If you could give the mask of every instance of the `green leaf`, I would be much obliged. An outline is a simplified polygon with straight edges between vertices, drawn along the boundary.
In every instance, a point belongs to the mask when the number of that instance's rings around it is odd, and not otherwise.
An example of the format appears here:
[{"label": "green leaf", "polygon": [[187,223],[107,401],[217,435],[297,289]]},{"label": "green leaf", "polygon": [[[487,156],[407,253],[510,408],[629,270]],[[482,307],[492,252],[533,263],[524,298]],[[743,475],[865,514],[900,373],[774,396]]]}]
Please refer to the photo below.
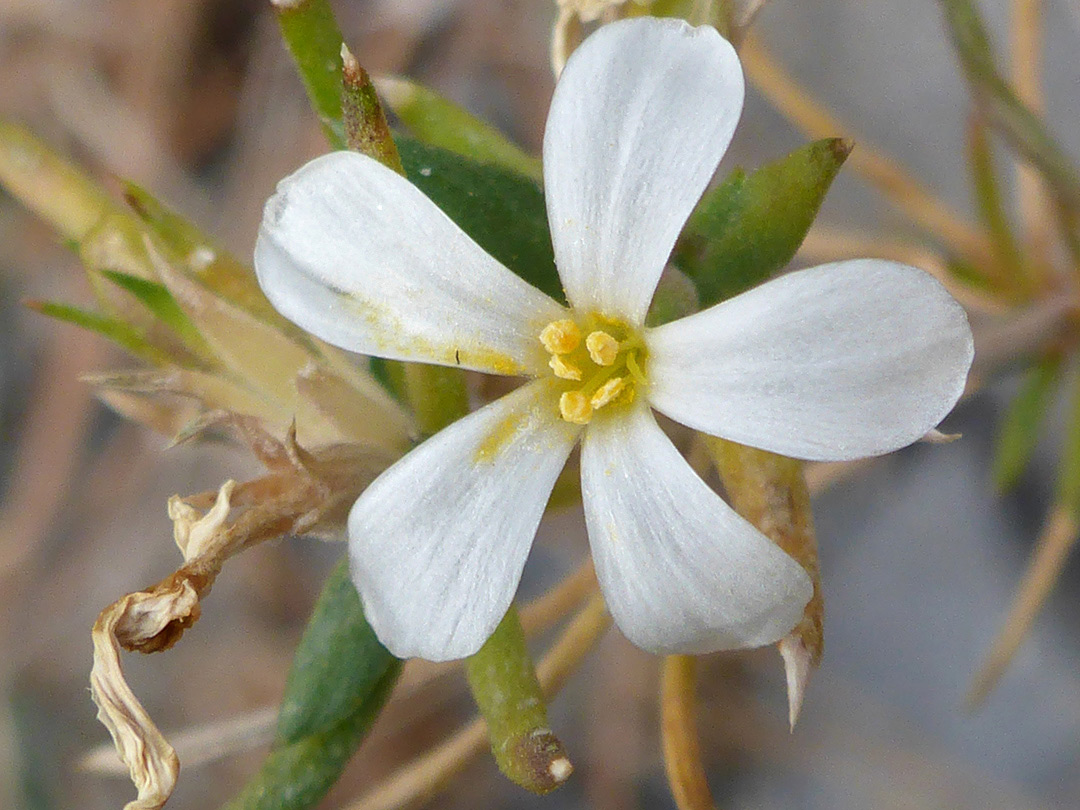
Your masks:
[{"label": "green leaf", "polygon": [[559,301],[565,301],[555,265],[543,195],[535,183],[519,174],[494,165],[480,163],[409,138],[397,137],[398,147],[408,178],[418,187],[485,250],[526,281]]},{"label": "green leaf", "polygon": [[1080,379],[1073,393],[1072,412],[1063,449],[1057,485],[1057,497],[1056,501],[1072,509],[1074,513],[1080,513]]},{"label": "green leaf", "polygon": [[169,259],[216,294],[246,311],[262,321],[295,338],[302,334],[299,329],[282,317],[270,304],[258,284],[253,270],[228,252],[220,248],[199,229],[185,218],[175,213],[148,192],[135,184],[128,182],[125,186],[125,198],[145,227],[156,239],[159,247],[164,248]]},{"label": "green leaf", "polygon": [[222,810],[305,810],[317,804],[335,783],[344,767],[363,740],[372,723],[386,701],[400,672],[401,662],[395,661],[369,694],[363,710],[330,731],[303,737],[294,742],[276,747],[270,753],[257,774]]},{"label": "green leaf", "polygon": [[110,270],[102,270],[102,276],[133,295],[163,323],[175,332],[190,347],[203,357],[213,357],[213,352],[203,339],[195,325],[187,316],[164,285],[132,275]]},{"label": "green leaf", "polygon": [[976,5],[972,0],[941,0],[947,26],[962,67],[985,114],[1017,151],[1029,160],[1042,174],[1061,203],[1075,214],[1080,211],[1080,172],[1073,161],[1050,132],[1043,121],[1021,101],[1014,90],[998,71],[991,42]]},{"label": "green leaf", "polygon": [[1063,360],[1062,355],[1056,353],[1045,358],[1028,370],[1020,390],[1012,401],[999,428],[993,463],[993,479],[998,490],[1004,492],[1012,488],[1028,466],[1037,442],[1039,430],[1061,375]]},{"label": "green leaf", "polygon": [[1010,276],[1009,281],[1024,282],[1022,260],[1003,201],[991,143],[982,116],[974,115],[969,119],[967,144],[970,171],[980,218],[994,243],[996,261]]},{"label": "green leaf", "polygon": [[349,577],[347,560],[342,560],[329,576],[295,654],[279,716],[276,741],[259,772],[227,806],[225,810],[303,810],[317,803],[335,782],[387,700],[402,666],[380,643],[364,617],[359,598]]},{"label": "green leaf", "polygon": [[998,291],[993,281],[987,276],[982,267],[954,256],[946,257],[946,269],[951,276],[966,285],[990,294],[994,294]]},{"label": "green leaf", "polygon": [[378,682],[397,660],[382,645],[365,619],[359,598],[349,576],[347,560],[342,560],[329,576],[295,653],[279,717],[277,737],[279,743],[295,741],[299,738],[331,729],[362,709]]},{"label": "green leaf", "polygon": [[719,186],[707,193],[689,220],[674,254],[674,261],[697,285],[701,306],[706,307],[737,294],[765,280],[793,258],[811,225],[831,183],[852,148],[851,141],[836,138],[818,141],[799,148],[784,158],[765,165],[748,176],[737,169]]},{"label": "green leaf", "polygon": [[76,325],[106,337],[132,354],[157,365],[165,365],[169,363],[168,355],[151,344],[140,331],[122,321],[94,312],[70,305],[56,302],[27,301],[26,306],[47,316]]},{"label": "green leaf", "polygon": [[293,58],[312,105],[322,124],[327,138],[336,149],[346,148],[345,132],[342,121],[341,84],[343,62],[341,52],[343,37],[328,0],[299,0],[299,2],[274,3],[282,36]]},{"label": "green leaf", "polygon": [[404,174],[396,145],[392,137],[374,85],[366,71],[344,45],[342,51],[343,64],[341,96],[342,112],[346,141],[350,149],[369,156],[400,174]]},{"label": "green leaf", "polygon": [[388,76],[375,79],[375,85],[382,97],[394,113],[420,142],[441,148],[478,162],[495,164],[539,182],[541,178],[541,161],[527,153],[493,127],[477,118],[465,109],[441,96],[432,90],[405,78]]},{"label": "green leaf", "polygon": [[101,218],[120,207],[89,176],[61,157],[50,147],[23,127],[0,119],[0,186],[55,229],[62,237],[78,243]]},{"label": "green leaf", "polygon": [[[554,261],[542,192],[535,183],[517,173],[411,139],[400,137],[395,139],[406,176],[489,253],[521,277],[558,300],[564,300]],[[309,95],[313,107],[322,120],[331,145],[339,149],[348,147],[342,116],[342,96],[358,92],[343,75],[342,34],[327,0],[302,0],[294,4],[276,6],[282,33]],[[353,98],[359,111],[370,107],[370,99]]]}]

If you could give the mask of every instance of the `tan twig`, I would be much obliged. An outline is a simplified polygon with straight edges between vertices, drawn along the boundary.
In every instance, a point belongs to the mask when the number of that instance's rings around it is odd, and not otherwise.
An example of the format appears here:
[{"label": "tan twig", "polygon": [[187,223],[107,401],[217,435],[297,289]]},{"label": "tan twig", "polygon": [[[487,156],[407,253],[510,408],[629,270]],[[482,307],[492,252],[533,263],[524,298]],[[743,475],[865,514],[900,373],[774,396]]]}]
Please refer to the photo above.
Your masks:
[{"label": "tan twig", "polygon": [[591,556],[577,568],[577,569],[548,591],[521,608],[520,617],[526,635],[531,637],[550,628],[577,606],[589,595],[598,589],[593,562]]},{"label": "tan twig", "polygon": [[696,660],[693,656],[673,655],[664,658],[661,671],[661,731],[665,768],[669,785],[679,810],[712,810],[714,804],[706,780],[695,722],[695,688]]},{"label": "tan twig", "polygon": [[883,193],[888,200],[914,223],[939,239],[953,252],[976,264],[983,264],[992,254],[991,247],[983,234],[960,213],[943,202],[921,183],[912,177],[897,163],[839,121],[788,74],[753,36],[746,36],[740,52],[749,81],[789,120],[808,137],[818,138],[843,136],[853,138],[858,144],[846,163]]},{"label": "tan twig", "polygon": [[[1014,87],[1019,99],[1038,115],[1044,110],[1044,98],[1042,84],[1043,20],[1043,0],[1012,0],[1012,70]],[[1022,156],[1017,155],[1017,203],[1020,222],[1025,241],[1037,260],[1033,265],[1045,263],[1049,257],[1053,237],[1054,209],[1046,187],[1037,171]]]},{"label": "tan twig", "polygon": [[[473,758],[487,750],[488,742],[485,723],[477,718],[448,740],[398,770],[367,794],[349,806],[349,810],[394,810],[417,805],[436,793]],[[568,677],[580,664],[585,655],[596,643],[611,623],[601,596],[593,596],[543,658],[537,668],[538,679],[546,695],[550,697],[558,693]]]},{"label": "tan twig", "polygon": [[1025,638],[1033,622],[1059,578],[1066,560],[1080,533],[1080,526],[1072,509],[1058,504],[1051,511],[1022,580],[1017,589],[1005,620],[973,681],[966,698],[967,707],[976,709],[993,689]]},{"label": "tan twig", "polygon": [[101,341],[93,340],[74,330],[63,330],[55,333],[36,380],[26,423],[23,427],[8,495],[0,512],[0,579],[25,568],[25,561],[35,553],[66,494],[69,482],[80,460],[80,449],[89,427],[93,408],[90,389],[77,378],[105,357],[105,347]]},{"label": "tan twig", "polygon": [[[273,740],[278,710],[278,706],[266,706],[241,715],[203,724],[168,734],[172,746],[184,764],[185,770],[222,759],[246,750],[268,744]],[[91,750],[78,761],[78,769],[103,774],[126,776],[128,772],[127,766],[118,758],[113,745],[102,745]]]}]

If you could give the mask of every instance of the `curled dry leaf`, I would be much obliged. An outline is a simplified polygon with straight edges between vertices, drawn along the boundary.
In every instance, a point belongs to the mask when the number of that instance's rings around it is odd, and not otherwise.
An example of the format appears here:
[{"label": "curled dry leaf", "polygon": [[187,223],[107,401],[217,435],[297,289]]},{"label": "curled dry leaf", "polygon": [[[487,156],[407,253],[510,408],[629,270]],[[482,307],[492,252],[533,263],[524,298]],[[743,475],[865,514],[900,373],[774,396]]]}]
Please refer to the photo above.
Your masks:
[{"label": "curled dry leaf", "polygon": [[339,532],[352,502],[370,481],[390,462],[354,445],[339,445],[311,452],[299,446],[292,429],[282,443],[264,431],[256,418],[222,414],[212,424],[234,430],[269,470],[266,476],[241,484],[229,480],[217,491],[184,499],[174,495],[168,505],[175,540],[185,560],[178,570],[147,590],[128,594],[101,612],[93,628],[94,661],[91,676],[91,693],[99,709],[98,717],[107,728],[139,794],[124,810],[155,810],[163,806],[175,786],[179,768],[178,756],[126,684],[120,662],[120,649],[147,653],[168,650],[200,616],[200,599],[208,593],[227,559],[252,545],[288,533]]},{"label": "curled dry leaf", "polygon": [[[173,749],[165,739],[126,683],[120,663],[116,627],[121,621],[128,622],[135,603],[155,601],[161,604],[158,594],[137,593],[130,594],[103,611],[93,627],[94,664],[91,673],[91,692],[98,709],[98,718],[109,730],[121,760],[127,765],[130,776],[138,791],[137,799],[127,804],[124,810],[156,810],[164,805],[175,786],[179,770],[179,761]],[[188,597],[197,607],[197,597],[192,593]]]}]

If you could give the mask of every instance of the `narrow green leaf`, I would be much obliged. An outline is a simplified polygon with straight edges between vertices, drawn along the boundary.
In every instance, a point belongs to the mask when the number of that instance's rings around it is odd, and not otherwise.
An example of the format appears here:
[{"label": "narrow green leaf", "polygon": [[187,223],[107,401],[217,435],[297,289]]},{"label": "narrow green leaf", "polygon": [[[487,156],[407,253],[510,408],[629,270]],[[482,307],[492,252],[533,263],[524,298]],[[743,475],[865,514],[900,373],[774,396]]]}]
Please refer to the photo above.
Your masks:
[{"label": "narrow green leaf", "polygon": [[461,369],[426,364],[404,363],[404,378],[406,397],[413,407],[417,423],[423,436],[430,436],[469,413],[468,393],[463,373]]},{"label": "narrow green leaf", "polygon": [[330,143],[336,150],[347,147],[342,119],[341,90],[343,37],[328,0],[278,0],[274,4],[283,38],[294,61],[309,98]]},{"label": "narrow green leaf", "polygon": [[98,184],[25,128],[0,119],[0,185],[25,206],[51,225],[63,238],[77,242],[105,215],[120,208]]},{"label": "narrow green leaf", "polygon": [[700,308],[697,289],[693,281],[677,267],[670,265],[663,271],[654,294],[645,322],[647,327],[655,327],[697,312]]},{"label": "narrow green leaf", "polygon": [[999,428],[993,464],[993,479],[998,490],[1004,492],[1012,488],[1028,466],[1038,439],[1039,430],[1061,376],[1063,356],[1056,353],[1044,358],[1027,372],[1020,390],[1012,401]]},{"label": "narrow green leaf", "polygon": [[368,74],[351,53],[343,45],[342,49],[343,67],[341,104],[346,140],[349,148],[373,158],[394,171],[404,174],[397,148],[391,134],[375,88]]},{"label": "narrow green leaf", "polygon": [[525,152],[493,127],[479,119],[466,110],[428,88],[402,77],[386,76],[375,79],[375,85],[384,100],[417,140],[428,145],[435,146],[482,163],[491,163],[526,176],[538,182],[541,178],[541,161]]},{"label": "narrow green leaf", "polygon": [[399,674],[401,665],[379,642],[363,614],[361,603],[349,576],[347,560],[342,560],[328,577],[294,657],[279,716],[275,744],[259,772],[227,806],[227,810],[303,810],[317,803],[335,782],[386,701]]},{"label": "narrow green leaf", "polygon": [[998,289],[994,282],[987,275],[983,267],[971,263],[954,256],[946,259],[946,268],[951,276],[971,287],[992,294],[996,294]]},{"label": "narrow green leaf", "polygon": [[[406,176],[482,247],[525,280],[559,300],[564,300],[555,266],[542,193],[535,183],[507,169],[473,160],[410,138],[395,138]],[[327,0],[301,0],[276,4],[282,33],[307,89],[312,105],[323,121],[332,147],[348,148],[342,116],[343,75],[342,36]]]},{"label": "narrow green leaf", "polygon": [[941,0],[949,32],[963,69],[978,101],[989,119],[1020,153],[1026,157],[1043,175],[1060,202],[1075,215],[1080,211],[1080,171],[1047,128],[1044,121],[1023,104],[1011,86],[998,71],[991,42],[976,5],[972,0]]},{"label": "narrow green leaf", "polygon": [[191,348],[203,358],[213,358],[213,351],[205,341],[194,324],[187,316],[164,285],[125,273],[104,269],[101,274],[107,279],[134,296],[147,307],[154,316],[171,329]]},{"label": "narrow green leaf", "polygon": [[[346,138],[349,148],[369,156],[402,175],[406,175],[396,143],[390,133],[382,107],[370,78],[346,47],[342,46],[343,69],[341,97]],[[399,389],[412,408],[417,424],[424,435],[432,435],[470,412],[464,370],[425,364],[384,361],[384,367],[396,367],[402,384]]]},{"label": "narrow green leaf", "polygon": [[569,777],[572,767],[562,744],[549,728],[545,700],[526,646],[524,634],[516,608],[513,604],[495,631],[478,652],[466,660],[465,666],[470,688],[487,725],[493,754],[500,769],[510,780],[533,793],[544,794],[556,789]]},{"label": "narrow green leaf", "polygon": [[281,316],[271,305],[258,285],[254,272],[249,266],[218,246],[198,228],[183,217],[175,213],[147,191],[133,183],[127,182],[125,186],[125,198],[145,227],[152,234],[171,260],[217,295],[226,299],[262,321],[295,338],[302,336],[300,330]]},{"label": "narrow green leaf", "polygon": [[1076,513],[1080,513],[1080,377],[1073,393],[1071,418],[1068,425],[1066,439],[1063,449],[1057,485],[1057,502],[1069,507]]},{"label": "narrow green leaf", "polygon": [[970,171],[980,218],[990,235],[995,247],[994,259],[1007,274],[1009,282],[1023,284],[1026,280],[1023,275],[1022,260],[1002,198],[999,181],[991,144],[984,122],[980,116],[974,114],[969,120],[967,141]]},{"label": "narrow green leaf", "polygon": [[397,143],[408,178],[416,185],[485,250],[522,278],[557,300],[565,301],[556,269],[542,192],[534,182],[518,174],[494,165],[480,163],[412,139],[399,137]]},{"label": "narrow green leaf", "polygon": [[378,640],[364,616],[359,598],[349,576],[347,560],[341,560],[327,579],[304,634],[295,652],[278,721],[278,742],[293,742],[302,737],[331,729],[355,713],[364,705],[375,686],[396,660]]},{"label": "narrow green leaf", "polygon": [[811,225],[831,183],[852,148],[852,142],[838,138],[818,141],[799,148],[784,158],[765,165],[748,176],[737,169],[720,185],[708,193],[691,216],[674,256],[675,262],[697,285],[702,307],[707,307],[762,282],[793,258]]},{"label": "narrow green leaf", "polygon": [[267,757],[255,778],[248,782],[238,795],[225,805],[223,810],[305,810],[318,804],[338,779],[345,766],[365,737],[371,725],[388,698],[400,672],[401,662],[395,660],[370,693],[362,710],[329,731],[299,738],[294,742],[275,747]]},{"label": "narrow green leaf", "polygon": [[157,365],[166,365],[170,361],[168,355],[154,346],[136,329],[124,322],[101,314],[63,303],[55,302],[27,301],[26,306],[49,317],[76,325],[106,337],[132,354]]}]

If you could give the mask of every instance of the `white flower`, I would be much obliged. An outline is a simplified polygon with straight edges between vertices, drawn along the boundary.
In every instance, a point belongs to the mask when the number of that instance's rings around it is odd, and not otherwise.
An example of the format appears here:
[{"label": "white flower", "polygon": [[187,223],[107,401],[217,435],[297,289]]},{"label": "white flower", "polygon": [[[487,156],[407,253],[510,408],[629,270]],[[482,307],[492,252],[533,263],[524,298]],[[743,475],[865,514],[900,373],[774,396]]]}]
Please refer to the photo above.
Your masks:
[{"label": "white flower", "polygon": [[767,644],[784,636],[800,617],[813,588],[801,567],[726,505],[693,471],[657,425],[652,408],[697,430],[788,456],[837,461],[885,453],[914,442],[943,419],[962,391],[973,350],[965,314],[936,281],[922,271],[885,261],[855,260],[792,273],[697,314],[653,329],[643,325],[653,291],[678,234],[726,150],[741,110],[745,85],[734,49],[710,28],[644,18],[604,26],[574,53],[555,91],[543,147],[547,207],[558,269],[571,309],[564,308],[489,257],[411,183],[373,160],[347,151],[318,158],[281,183],[266,209],[254,258],[259,280],[275,307],[303,328],[332,343],[365,354],[537,378],[438,433],[387,470],[358,500],[349,517],[351,568],[369,621],[394,655],[439,660],[464,657],[479,649],[509,607],[553,483],[580,438],[582,491],[589,538],[602,590],[619,628],[638,646],[656,652],[699,652]]}]

